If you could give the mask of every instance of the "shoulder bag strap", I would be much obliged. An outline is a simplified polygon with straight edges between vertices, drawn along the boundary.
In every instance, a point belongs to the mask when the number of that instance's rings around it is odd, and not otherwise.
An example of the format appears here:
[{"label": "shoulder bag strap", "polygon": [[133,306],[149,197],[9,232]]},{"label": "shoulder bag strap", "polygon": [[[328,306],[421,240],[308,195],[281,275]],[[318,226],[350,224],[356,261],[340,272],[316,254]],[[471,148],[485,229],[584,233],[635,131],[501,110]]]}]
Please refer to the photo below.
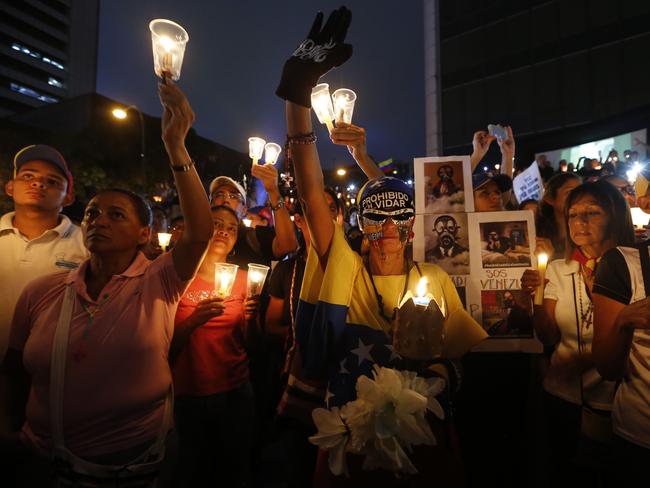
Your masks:
[{"label": "shoulder bag strap", "polygon": [[639,247],[639,252],[640,262],[644,285],[644,288],[646,296],[650,296],[650,258],[649,251],[650,249],[648,245],[644,245]]},{"label": "shoulder bag strap", "polygon": [[64,446],[63,425],[63,403],[65,372],[69,335],[70,324],[75,302],[75,292],[72,285],[67,285],[66,287],[59,317],[55,330],[52,348],[50,364],[50,417],[53,452]]},{"label": "shoulder bag strap", "polygon": [[[572,273],[572,281],[574,302],[574,306],[576,329],[578,341],[578,354],[581,355],[582,351],[581,337],[580,328],[580,320],[578,311],[577,307],[578,301],[576,290],[575,273]],[[584,389],[582,373],[578,371],[580,386],[581,405],[585,406],[584,395]]]}]

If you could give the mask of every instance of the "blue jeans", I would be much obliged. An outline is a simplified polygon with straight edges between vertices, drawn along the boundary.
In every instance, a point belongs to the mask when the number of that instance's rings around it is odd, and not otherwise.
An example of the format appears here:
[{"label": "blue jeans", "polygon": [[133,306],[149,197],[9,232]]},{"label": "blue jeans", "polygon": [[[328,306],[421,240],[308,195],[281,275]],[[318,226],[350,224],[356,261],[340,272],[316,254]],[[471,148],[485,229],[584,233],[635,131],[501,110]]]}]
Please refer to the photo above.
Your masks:
[{"label": "blue jeans", "polygon": [[251,449],[254,419],[254,397],[251,385],[248,381],[239,387],[228,391],[203,397],[187,396],[178,396],[175,401],[175,417],[179,443],[179,459],[174,484],[181,487],[222,486],[245,487],[251,484]]}]

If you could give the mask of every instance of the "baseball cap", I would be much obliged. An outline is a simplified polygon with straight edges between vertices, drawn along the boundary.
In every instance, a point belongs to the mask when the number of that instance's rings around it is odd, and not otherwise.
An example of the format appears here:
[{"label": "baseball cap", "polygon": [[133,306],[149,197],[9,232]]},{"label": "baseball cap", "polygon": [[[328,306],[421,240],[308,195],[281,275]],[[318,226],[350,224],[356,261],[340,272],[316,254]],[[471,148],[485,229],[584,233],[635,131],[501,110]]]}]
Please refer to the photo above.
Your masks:
[{"label": "baseball cap", "polygon": [[234,187],[238,192],[241,196],[244,203],[246,203],[246,192],[242,186],[242,185],[237,182],[233,179],[229,177],[225,176],[218,176],[210,183],[209,190],[210,197],[218,187],[222,186],[227,185]]},{"label": "baseball cap", "polygon": [[507,191],[512,188],[512,180],[506,175],[500,173],[486,172],[480,172],[472,174],[472,183],[473,191],[477,190],[491,181],[493,181],[496,183],[497,187],[502,193]]},{"label": "baseball cap", "polygon": [[13,177],[15,178],[21,166],[30,161],[45,161],[51,163],[61,170],[67,179],[68,184],[67,189],[67,194],[72,194],[73,186],[73,180],[72,175],[64,158],[56,149],[47,145],[37,144],[24,147],[16,153],[13,162]]}]

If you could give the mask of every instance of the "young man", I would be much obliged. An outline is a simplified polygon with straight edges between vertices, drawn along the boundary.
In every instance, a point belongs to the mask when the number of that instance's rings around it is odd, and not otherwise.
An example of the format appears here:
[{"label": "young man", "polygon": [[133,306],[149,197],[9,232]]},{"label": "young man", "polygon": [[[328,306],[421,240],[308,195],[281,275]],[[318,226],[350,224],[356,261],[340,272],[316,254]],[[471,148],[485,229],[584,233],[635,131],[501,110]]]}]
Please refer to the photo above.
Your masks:
[{"label": "young man", "polygon": [[25,285],[35,278],[54,272],[77,267],[89,254],[84,245],[81,230],[65,216],[60,214],[61,208],[73,202],[72,176],[62,155],[54,148],[44,145],[31,145],[20,150],[14,157],[12,179],[5,184],[6,194],[14,200],[14,211],[0,217],[0,274],[3,278],[0,282],[0,362],[6,353],[11,323],[15,304]]},{"label": "young man", "polygon": [[[271,227],[258,226],[254,228],[246,228],[242,224],[233,254],[228,260],[246,270],[249,263],[270,265],[272,260],[281,258],[285,255],[295,251],[298,245],[293,226],[278,187],[277,178],[277,171],[273,165],[263,165],[255,164],[252,169],[252,175],[261,180],[269,196],[268,204],[273,211],[275,226]],[[233,179],[226,176],[219,176],[212,181],[209,188],[211,205],[226,205],[232,208],[239,216],[241,220],[246,213],[246,193],[243,187]]]}]

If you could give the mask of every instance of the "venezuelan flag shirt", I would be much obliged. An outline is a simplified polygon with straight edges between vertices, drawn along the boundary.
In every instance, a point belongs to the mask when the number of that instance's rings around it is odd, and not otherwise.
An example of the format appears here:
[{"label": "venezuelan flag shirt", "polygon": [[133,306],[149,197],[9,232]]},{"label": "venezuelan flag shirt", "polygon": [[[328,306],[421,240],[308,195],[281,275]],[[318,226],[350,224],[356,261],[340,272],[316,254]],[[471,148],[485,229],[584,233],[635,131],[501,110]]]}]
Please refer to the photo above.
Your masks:
[{"label": "venezuelan flag shirt", "polygon": [[[313,248],[308,257],[297,314],[296,333],[304,371],[308,376],[328,379],[327,407],[340,406],[356,398],[356,381],[360,375],[371,376],[374,364],[401,370],[402,357],[393,349],[390,334],[391,325],[380,314],[371,279],[360,256],[351,249],[346,241],[341,226],[336,226],[326,263],[322,263]],[[442,357],[449,359],[459,358],[487,336],[482,327],[465,311],[450,277],[438,265],[420,264],[420,272],[428,279],[430,293],[444,302],[446,311]],[[384,314],[390,317],[399,300],[408,278],[407,290],[415,290],[421,275],[414,266],[408,275],[373,276],[377,291],[383,298]]]}]

